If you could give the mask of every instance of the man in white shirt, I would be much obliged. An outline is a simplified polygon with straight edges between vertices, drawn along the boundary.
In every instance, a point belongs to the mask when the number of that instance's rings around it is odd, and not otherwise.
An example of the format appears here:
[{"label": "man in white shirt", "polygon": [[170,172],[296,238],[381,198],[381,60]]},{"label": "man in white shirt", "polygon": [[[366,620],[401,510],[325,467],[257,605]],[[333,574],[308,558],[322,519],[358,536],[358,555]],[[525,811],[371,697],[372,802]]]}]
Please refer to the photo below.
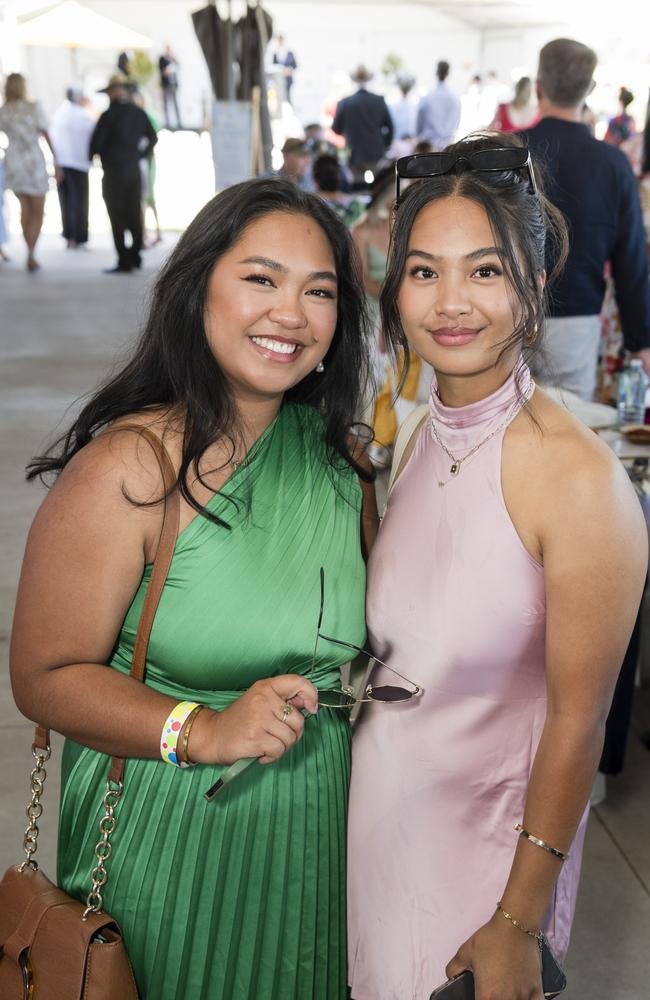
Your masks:
[{"label": "man in white shirt", "polygon": [[449,63],[445,61],[440,61],[437,66],[436,73],[438,84],[421,100],[418,110],[416,127],[419,141],[425,140],[430,142],[434,150],[441,150],[454,140],[460,122],[461,104],[459,98],[446,82],[450,68]]},{"label": "man in white shirt", "polygon": [[88,239],[88,197],[89,145],[95,122],[86,109],[87,102],[80,90],[71,87],[66,92],[66,100],[53,115],[49,133],[57,160],[64,174],[58,186],[64,236],[70,249],[85,245]]}]

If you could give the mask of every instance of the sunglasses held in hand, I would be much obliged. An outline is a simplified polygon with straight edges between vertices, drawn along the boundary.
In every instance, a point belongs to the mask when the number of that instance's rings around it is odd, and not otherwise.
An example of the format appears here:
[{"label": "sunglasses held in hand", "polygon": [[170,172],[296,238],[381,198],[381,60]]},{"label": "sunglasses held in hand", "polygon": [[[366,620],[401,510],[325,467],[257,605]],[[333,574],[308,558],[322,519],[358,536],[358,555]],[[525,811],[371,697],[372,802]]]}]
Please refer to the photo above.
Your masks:
[{"label": "sunglasses held in hand", "polygon": [[[365,677],[376,664],[387,669],[411,688],[389,685],[374,686],[371,682],[366,686],[363,698],[356,698],[352,686],[332,689],[317,689],[319,707],[337,710],[350,710],[357,704],[365,702],[378,702],[388,704],[393,704],[406,702],[422,694],[423,689],[386,663],[380,660],[364,649],[353,644],[324,635],[321,631],[325,602],[325,573],[321,566],[320,573],[320,605],[310,671],[305,677],[313,682],[315,675],[319,641],[331,643],[349,650],[355,654],[355,658],[364,657],[366,661],[364,672]],[[215,784],[204,795],[209,802],[230,782],[258,759],[254,757],[240,759],[232,764]],[[308,717],[309,713],[302,708],[303,716]]]},{"label": "sunglasses held in hand", "polygon": [[386,685],[378,686],[368,684],[362,697],[356,699],[352,687],[344,687],[340,689],[318,689],[318,706],[340,709],[351,709],[357,704],[366,702],[399,703],[408,701],[422,693],[422,688],[390,666],[362,648],[350,643],[325,635],[321,631],[325,600],[325,579],[324,568],[320,568],[320,607],[311,667],[308,679],[313,680],[316,665],[318,644],[320,640],[340,646],[353,652],[357,658],[366,658],[364,677],[375,664],[382,666],[410,686],[411,690],[403,687]]}]

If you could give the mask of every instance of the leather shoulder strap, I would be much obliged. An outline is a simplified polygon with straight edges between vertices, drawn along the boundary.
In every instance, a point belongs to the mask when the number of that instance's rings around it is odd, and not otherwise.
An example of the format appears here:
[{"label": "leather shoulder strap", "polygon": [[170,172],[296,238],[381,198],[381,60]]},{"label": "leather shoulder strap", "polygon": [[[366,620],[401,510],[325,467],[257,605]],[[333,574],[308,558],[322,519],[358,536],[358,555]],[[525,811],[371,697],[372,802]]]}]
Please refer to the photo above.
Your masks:
[{"label": "leather shoulder strap", "polygon": [[428,406],[424,404],[412,410],[399,429],[395,443],[388,487],[389,494],[403,467],[405,454],[410,443],[424,422],[428,413]]},{"label": "leather shoulder strap", "polygon": [[131,676],[139,681],[143,681],[150,634],[157,609],[173,556],[178,532],[180,511],[180,495],[175,486],[177,477],[169,455],[161,441],[150,431],[145,428],[137,428],[152,448],[158,462],[165,491],[163,522],[151,575],[138,625],[131,668]]},{"label": "leather shoulder strap", "polygon": [[[158,462],[165,491],[163,522],[151,576],[138,625],[131,668],[131,676],[138,681],[143,681],[150,634],[157,609],[173,556],[178,531],[180,511],[180,495],[175,486],[177,477],[168,452],[158,437],[145,427],[130,424],[121,426],[115,430],[135,431],[145,439],[152,449]],[[40,726],[36,726],[33,748],[44,751],[49,747],[49,730]],[[111,780],[122,781],[124,760],[114,757],[110,774]]]}]

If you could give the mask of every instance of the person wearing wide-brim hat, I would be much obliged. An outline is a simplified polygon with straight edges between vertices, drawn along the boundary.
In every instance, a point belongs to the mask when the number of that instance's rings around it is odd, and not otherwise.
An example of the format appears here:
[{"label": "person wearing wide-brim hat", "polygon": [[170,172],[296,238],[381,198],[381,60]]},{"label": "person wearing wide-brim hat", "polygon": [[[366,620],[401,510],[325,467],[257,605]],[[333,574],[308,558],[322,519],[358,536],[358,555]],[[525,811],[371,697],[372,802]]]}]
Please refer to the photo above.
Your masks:
[{"label": "person wearing wide-brim hat", "polygon": [[[117,265],[107,273],[128,273],[141,265],[140,254],[143,242],[143,225],[141,205],[141,184],[140,159],[152,150],[157,141],[157,136],[145,112],[130,101],[130,82],[123,73],[114,73],[100,92],[109,95],[110,105],[98,121],[90,141],[90,157],[100,156],[104,172],[102,190],[110,220],[114,241],[118,256]],[[126,246],[125,237],[127,230],[131,237],[130,246]]]},{"label": "person wearing wide-brim hat", "polygon": [[123,72],[116,72],[110,76],[108,82],[105,87],[98,89],[97,93],[105,93],[110,96],[121,91],[128,94],[130,83],[128,78]]},{"label": "person wearing wide-brim hat", "polygon": [[352,80],[358,84],[357,92],[339,102],[332,126],[333,131],[345,137],[346,144],[350,151],[350,167],[355,181],[362,182],[367,170],[374,171],[375,164],[383,158],[393,139],[393,125],[389,110],[383,96],[368,91],[365,85],[374,76],[365,66],[359,65],[350,75]]},{"label": "person wearing wide-brim hat", "polygon": [[364,64],[360,64],[349,74],[352,81],[359,84],[363,84],[368,82],[375,76]]}]

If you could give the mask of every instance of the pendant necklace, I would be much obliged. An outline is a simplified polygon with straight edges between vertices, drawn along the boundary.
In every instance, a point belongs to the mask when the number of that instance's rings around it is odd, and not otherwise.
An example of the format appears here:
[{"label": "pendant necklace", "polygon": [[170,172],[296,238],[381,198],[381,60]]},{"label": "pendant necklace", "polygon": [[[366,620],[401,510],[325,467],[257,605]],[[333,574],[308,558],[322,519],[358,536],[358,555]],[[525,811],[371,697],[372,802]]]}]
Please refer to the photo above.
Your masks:
[{"label": "pendant necklace", "polygon": [[434,438],[451,461],[450,471],[450,478],[437,481],[438,487],[442,488],[455,479],[459,474],[464,465],[477,451],[497,434],[508,427],[531,397],[535,387],[532,381],[522,400],[515,403],[513,411],[484,438],[480,441],[465,455],[461,459],[454,456],[441,439],[436,428],[435,421],[431,418],[431,428]]}]

